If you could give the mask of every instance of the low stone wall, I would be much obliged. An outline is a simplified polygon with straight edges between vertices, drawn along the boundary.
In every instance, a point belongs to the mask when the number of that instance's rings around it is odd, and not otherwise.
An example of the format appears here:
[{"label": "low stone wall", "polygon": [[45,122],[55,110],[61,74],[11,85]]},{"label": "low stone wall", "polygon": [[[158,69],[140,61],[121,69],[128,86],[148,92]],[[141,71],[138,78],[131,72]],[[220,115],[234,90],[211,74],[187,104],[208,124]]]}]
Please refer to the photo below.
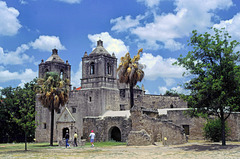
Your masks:
[{"label": "low stone wall", "polygon": [[151,144],[151,139],[150,135],[144,130],[140,130],[142,131],[131,131],[128,136],[127,145],[130,146],[136,145],[141,146],[151,145],[152,143]]},{"label": "low stone wall", "polygon": [[[133,131],[140,131],[145,130],[150,136],[150,142],[147,142],[152,144],[155,142],[159,142],[164,140],[164,138],[167,138],[167,144],[170,145],[181,144],[186,143],[186,137],[184,131],[182,127],[175,124],[170,121],[162,121],[161,119],[150,117],[142,112],[142,108],[135,106],[131,109],[132,130]],[[136,132],[134,138],[134,134],[128,136],[128,141],[131,141],[138,137]]]}]

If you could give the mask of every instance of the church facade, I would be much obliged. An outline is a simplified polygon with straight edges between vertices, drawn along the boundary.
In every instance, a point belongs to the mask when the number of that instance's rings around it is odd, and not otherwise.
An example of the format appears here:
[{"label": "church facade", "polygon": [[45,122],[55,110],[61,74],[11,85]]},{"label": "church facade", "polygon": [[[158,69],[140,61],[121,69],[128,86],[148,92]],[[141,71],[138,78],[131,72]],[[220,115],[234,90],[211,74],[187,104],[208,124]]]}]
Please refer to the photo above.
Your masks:
[{"label": "church facade", "polygon": [[[144,87],[134,87],[134,98],[136,107],[130,111],[129,99],[130,95],[128,86],[118,82],[116,70],[117,68],[117,59],[113,52],[111,55],[103,46],[103,41],[99,40],[95,49],[88,55],[86,51],[82,59],[82,72],[81,87],[74,88],[70,91],[68,103],[57,112],[55,111],[54,140],[59,142],[63,140],[66,132],[69,132],[71,140],[75,131],[83,139],[88,139],[88,135],[92,129],[96,132],[96,141],[106,141],[110,140],[123,141],[130,141],[143,139],[144,143],[149,143],[161,141],[167,136],[172,144],[184,143],[186,139],[186,135],[191,139],[203,139],[202,132],[203,125],[206,121],[203,119],[197,119],[186,116],[184,112],[188,109],[186,103],[178,97],[145,94]],[[67,61],[65,62],[59,57],[57,49],[53,49],[52,54],[44,63],[43,59],[39,66],[39,77],[43,78],[46,72],[58,72],[61,77],[71,80],[71,66]],[[50,139],[50,111],[42,106],[37,99],[36,106],[36,118],[37,126],[35,136],[37,142],[48,142]],[[232,125],[236,128],[237,132],[240,130],[240,118],[238,114],[232,116],[233,120]],[[240,133],[234,133],[231,140],[240,140]]]}]

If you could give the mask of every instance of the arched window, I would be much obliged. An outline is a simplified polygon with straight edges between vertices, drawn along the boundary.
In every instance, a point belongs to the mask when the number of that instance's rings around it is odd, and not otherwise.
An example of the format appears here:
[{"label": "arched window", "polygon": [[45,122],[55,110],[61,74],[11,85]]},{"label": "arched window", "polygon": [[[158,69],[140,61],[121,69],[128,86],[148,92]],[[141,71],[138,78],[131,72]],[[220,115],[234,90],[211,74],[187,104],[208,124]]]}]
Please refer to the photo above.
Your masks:
[{"label": "arched window", "polygon": [[60,75],[60,79],[63,80],[63,70],[61,70]]},{"label": "arched window", "polygon": [[111,66],[108,62],[107,65],[106,71],[109,76],[111,73]]},{"label": "arched window", "polygon": [[90,74],[94,74],[95,72],[95,67],[93,61],[90,65]]}]

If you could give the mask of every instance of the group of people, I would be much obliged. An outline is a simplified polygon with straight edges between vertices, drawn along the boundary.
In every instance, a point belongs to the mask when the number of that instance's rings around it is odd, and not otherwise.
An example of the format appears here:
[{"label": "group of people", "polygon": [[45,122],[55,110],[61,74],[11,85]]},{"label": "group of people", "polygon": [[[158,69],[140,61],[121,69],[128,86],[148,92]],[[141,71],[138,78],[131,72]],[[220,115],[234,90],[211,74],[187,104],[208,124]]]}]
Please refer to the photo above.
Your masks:
[{"label": "group of people", "polygon": [[[91,144],[91,147],[94,147],[94,144],[95,134],[93,130],[91,130],[91,132],[89,136]],[[68,142],[69,140],[69,135],[67,131],[65,135],[66,144],[66,148],[71,146],[69,144]],[[77,138],[78,136],[76,132],[74,134],[74,144],[77,148],[78,145],[77,144]]]}]

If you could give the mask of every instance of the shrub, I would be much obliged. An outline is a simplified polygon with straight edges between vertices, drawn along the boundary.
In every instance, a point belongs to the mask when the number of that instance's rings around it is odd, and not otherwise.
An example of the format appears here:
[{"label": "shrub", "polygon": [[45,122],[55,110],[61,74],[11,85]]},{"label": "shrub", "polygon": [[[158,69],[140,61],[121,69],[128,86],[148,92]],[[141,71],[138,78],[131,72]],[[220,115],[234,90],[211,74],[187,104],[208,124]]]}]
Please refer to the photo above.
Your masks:
[{"label": "shrub", "polygon": [[[222,132],[221,127],[221,120],[219,119],[209,119],[206,124],[205,124],[203,129],[204,131],[204,137],[209,140],[216,142],[218,142],[222,139],[221,132]],[[225,123],[225,130],[226,138],[229,134],[229,129],[226,122]]]}]

